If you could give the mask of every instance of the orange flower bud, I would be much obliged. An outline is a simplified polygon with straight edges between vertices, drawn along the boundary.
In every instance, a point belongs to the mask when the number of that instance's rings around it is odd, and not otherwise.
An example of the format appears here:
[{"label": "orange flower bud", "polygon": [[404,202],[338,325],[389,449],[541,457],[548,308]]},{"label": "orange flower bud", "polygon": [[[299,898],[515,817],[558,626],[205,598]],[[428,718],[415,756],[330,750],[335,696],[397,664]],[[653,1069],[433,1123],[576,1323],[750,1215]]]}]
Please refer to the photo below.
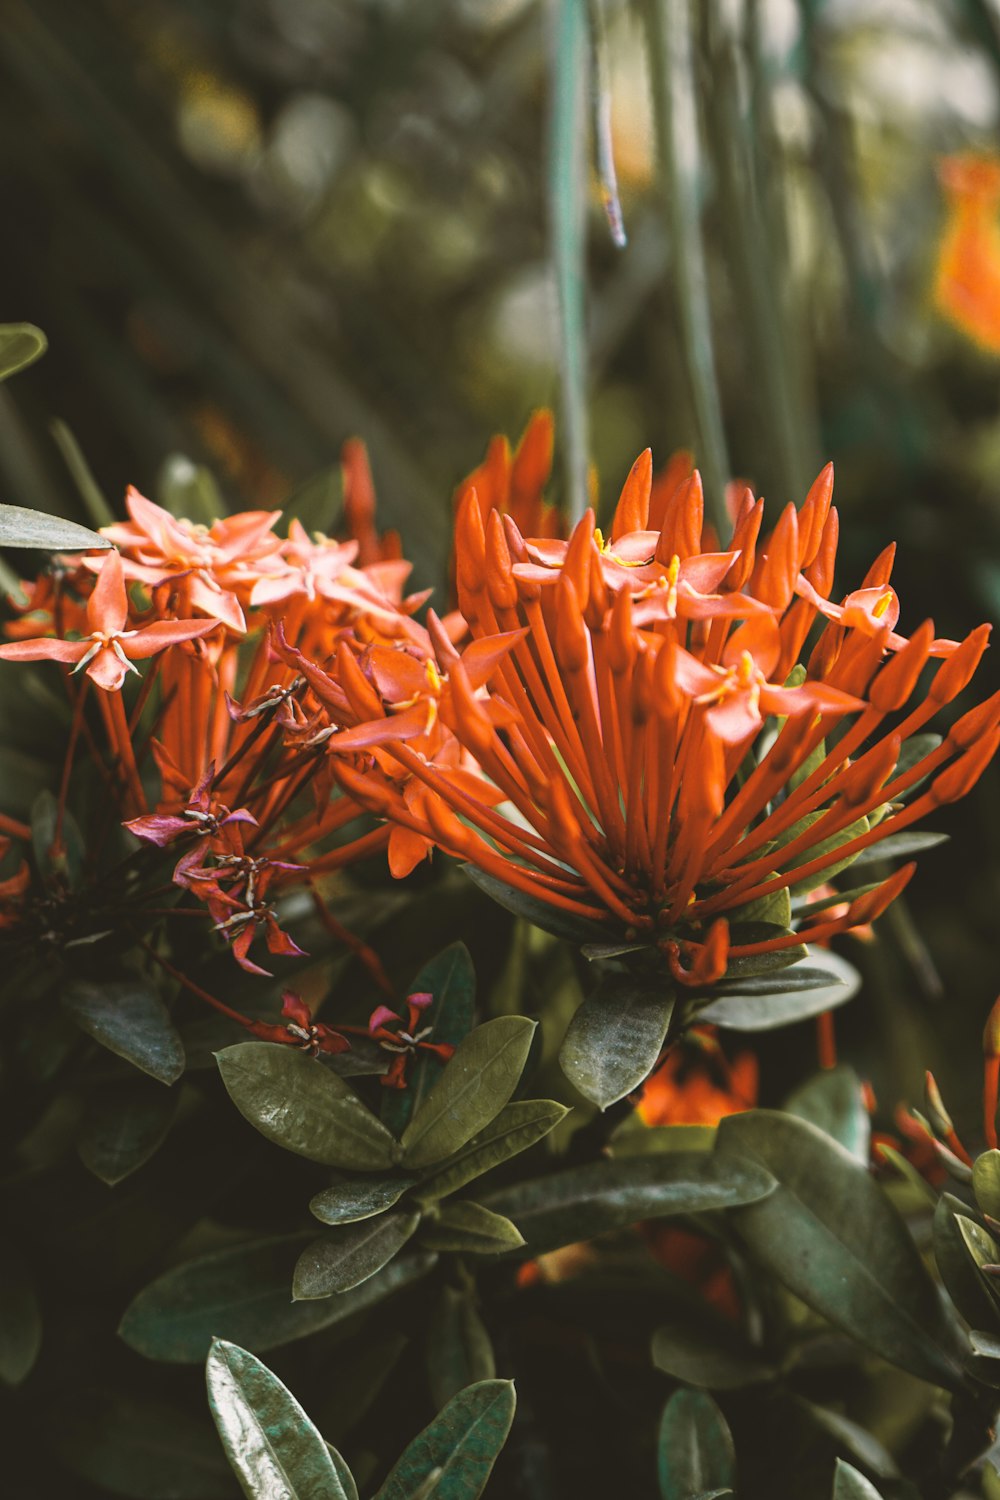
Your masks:
[{"label": "orange flower bud", "polygon": [[891,657],[870,683],[868,696],[873,706],[883,713],[895,712],[905,704],[916,687],[921,672],[928,659],[930,647],[934,639],[934,625],[932,620],[925,620],[914,632],[908,643]]},{"label": "orange flower bud", "polygon": [[881,552],[870,567],[861,585],[862,589],[876,588],[888,585],[890,581],[896,553],[896,543],[892,542]]},{"label": "orange flower bud", "polygon": [[831,505],[834,485],[834,465],[829,461],[814,481],[799,512],[799,570],[804,569],[812,563],[819,550],[824,529]]},{"label": "orange flower bud", "polygon": [[516,608],[518,600],[518,589],[513,574],[511,557],[503,525],[499,513],[492,509],[488,517],[486,527],[485,578],[490,600],[496,610],[508,610]]},{"label": "orange flower bud", "polygon": [[839,515],[836,507],[831,506],[824,524],[817,552],[812,562],[805,570],[805,576],[814,589],[824,598],[828,598],[833,586],[839,537]]},{"label": "orange flower bud", "polygon": [[738,591],[743,588],[753,573],[756,559],[756,547],[763,519],[764,503],[762,499],[754,500],[751,490],[747,487],[744,491],[744,501],[728,550],[739,552],[724,580],[723,587],[730,591]]},{"label": "orange flower bud", "polygon": [[595,519],[593,510],[588,508],[574,529],[570,537],[562,568],[563,575],[573,584],[581,605],[585,602],[588,596],[592,554],[594,554],[594,537]]},{"label": "orange flower bud", "polygon": [[978,667],[988,645],[992,626],[984,623],[976,628],[962,641],[954,652],[942,662],[928,690],[927,698],[940,705],[950,702],[968,685]]},{"label": "orange flower bud", "polygon": [[553,451],[554,423],[552,411],[542,408],[533,413],[516,450],[510,470],[509,491],[509,503],[514,507],[531,503],[541,496],[550,476]]},{"label": "orange flower bud", "polygon": [[628,589],[622,589],[617,596],[611,613],[608,637],[608,657],[612,672],[618,677],[628,672],[634,661],[638,650],[637,636],[632,623],[632,598]]},{"label": "orange flower bud", "polygon": [[569,579],[562,573],[556,586],[556,646],[560,665],[568,672],[580,672],[590,664],[590,649],[589,636],[582,617],[578,597]]},{"label": "orange flower bud", "polygon": [[655,553],[656,561],[668,566],[675,555],[683,560],[696,554],[701,550],[701,539],[704,521],[704,496],[700,473],[696,468],[687,481],[680,485],[667,503]]},{"label": "orange flower bud", "polygon": [[889,780],[898,761],[902,741],[897,733],[875,744],[846,770],[838,780],[837,788],[846,807],[861,806],[869,802],[881,786]]},{"label": "orange flower bud", "polygon": [[974,744],[937,776],[928,792],[933,805],[937,806],[958,800],[970,790],[982,776],[1000,745],[1000,730],[994,730],[980,741]]},{"label": "orange flower bud", "polygon": [[648,447],[636,459],[624,484],[613,518],[610,535],[613,540],[631,532],[645,530],[648,524],[649,506],[652,483],[652,452]]},{"label": "orange flower bud", "polygon": [[386,716],[378,694],[363,673],[352,650],[344,639],[338,643],[336,654],[337,679],[347,698],[351,708],[361,722]]}]

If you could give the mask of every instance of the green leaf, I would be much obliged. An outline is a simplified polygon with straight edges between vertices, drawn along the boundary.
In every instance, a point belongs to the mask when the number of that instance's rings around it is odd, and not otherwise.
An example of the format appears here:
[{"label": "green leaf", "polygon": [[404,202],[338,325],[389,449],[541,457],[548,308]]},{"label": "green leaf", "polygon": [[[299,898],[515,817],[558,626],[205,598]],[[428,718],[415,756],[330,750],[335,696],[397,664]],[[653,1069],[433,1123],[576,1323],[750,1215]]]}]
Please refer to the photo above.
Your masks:
[{"label": "green leaf", "polygon": [[310,1202],[310,1211],[322,1222],[332,1225],[347,1224],[373,1217],[391,1208],[418,1179],[412,1178],[372,1178],[338,1183],[317,1194]]},{"label": "green leaf", "polygon": [[967,1204],[948,1193],[943,1193],[938,1200],[933,1216],[933,1248],[938,1271],[948,1293],[962,1317],[971,1327],[1000,1332],[1000,1320],[991,1290],[970,1257],[966,1242],[960,1231],[959,1220],[968,1214]]},{"label": "green leaf", "polygon": [[376,1495],[375,1500],[445,1500],[476,1500],[484,1489],[496,1459],[508,1436],[515,1409],[514,1387],[511,1381],[486,1380],[460,1391],[407,1448]]},{"label": "green leaf", "polygon": [[31,365],[45,353],[48,346],[45,334],[33,324],[27,323],[0,324],[0,381],[5,380],[10,376]]},{"label": "green leaf", "polygon": [[[421,1028],[429,1027],[432,1042],[457,1046],[473,1027],[476,989],[476,977],[471,955],[463,942],[455,942],[439,953],[422,968],[407,988],[406,995],[431,993],[434,999],[421,1016]],[[410,1066],[406,1090],[384,1090],[381,1113],[384,1122],[396,1135],[400,1135],[445,1067],[444,1062],[432,1053],[418,1050]]]},{"label": "green leaf", "polygon": [[137,1076],[103,1084],[99,1092],[89,1101],[77,1143],[77,1151],[84,1165],[102,1181],[112,1186],[123,1180],[152,1157],[168,1134],[180,1101],[181,1089],[165,1090],[145,1078]]},{"label": "green leaf", "polygon": [[311,476],[295,488],[284,506],[283,516],[286,527],[292,519],[297,519],[310,536],[317,531],[328,536],[333,530],[342,501],[343,487],[340,465],[334,465]]},{"label": "green leaf", "polygon": [[916,831],[888,835],[883,839],[863,850],[857,855],[854,863],[861,867],[882,860],[901,858],[939,846],[950,839],[950,835],[932,832]]},{"label": "green leaf", "polygon": [[[725,975],[719,984],[724,985],[731,981],[779,971],[791,967],[807,956],[805,944],[798,943],[784,948],[766,950],[757,954],[737,955],[730,954]],[[730,926],[730,940],[732,947],[752,945],[794,937],[791,927],[760,920],[735,923]]]},{"label": "green leaf", "polygon": [[293,1295],[296,1300],[320,1299],[349,1291],[367,1281],[386,1266],[413,1235],[420,1221],[419,1213],[390,1213],[344,1226],[312,1241],[303,1251],[294,1269]]},{"label": "green leaf", "polygon": [[973,1188],[979,1208],[994,1219],[1000,1219],[1000,1150],[991,1149],[985,1151],[978,1156],[973,1165],[972,1178]]},{"label": "green leaf", "polygon": [[470,1384],[495,1378],[495,1360],[491,1339],[481,1319],[471,1290],[445,1286],[441,1292],[428,1323],[427,1365],[432,1399],[439,1408]]},{"label": "green leaf", "polygon": [[268,1139],[290,1151],[322,1164],[361,1171],[371,1171],[391,1167],[398,1154],[397,1143],[379,1119],[361,1103],[348,1084],[317,1060],[298,1050],[281,1044],[249,1042],[232,1045],[215,1055],[225,1087],[240,1113]]},{"label": "green leaf", "polygon": [[446,1204],[435,1217],[426,1219],[421,1230],[421,1242],[433,1250],[490,1254],[498,1254],[518,1248],[525,1243],[521,1232],[509,1219],[474,1202],[463,1200]]},{"label": "green leaf", "polygon": [[705,1304],[690,1307],[659,1326],[653,1336],[652,1353],[654,1365],[675,1379],[691,1386],[719,1390],[737,1389],[776,1379],[777,1371],[749,1341],[738,1327]]},{"label": "green leaf", "polygon": [[835,1476],[831,1500],[881,1500],[880,1494],[870,1482],[855,1468],[838,1458],[836,1462]]},{"label": "green leaf", "polygon": [[[155,1500],[232,1500],[233,1477],[206,1412],[194,1416],[181,1406],[133,1392],[115,1392],[103,1386],[93,1365],[73,1371],[73,1399],[65,1401],[47,1439],[63,1465],[97,1488],[96,1493]],[[67,1496],[73,1492],[66,1486],[55,1493]]]},{"label": "green leaf", "polygon": [[711,1151],[715,1143],[716,1127],[705,1125],[678,1125],[648,1126],[643,1124],[636,1114],[624,1120],[617,1131],[613,1132],[610,1143],[611,1154],[616,1158],[681,1151]]},{"label": "green leaf", "polygon": [[225,514],[225,505],[214,475],[206,467],[196,464],[184,454],[172,453],[165,459],[158,476],[157,493],[160,504],[174,516],[210,527]]},{"label": "green leaf", "polygon": [[656,993],[629,975],[607,974],[574,1014],[558,1057],[564,1073],[582,1095],[604,1110],[639,1086],[653,1069],[663,1046],[674,1005],[674,997],[671,991]]},{"label": "green leaf", "polygon": [[519,1016],[499,1017],[476,1028],[459,1045],[439,1079],[403,1133],[402,1142],[406,1166],[424,1167],[436,1164],[457,1151],[499,1114],[517,1086],[527,1058],[537,1022]]},{"label": "green leaf", "polygon": [[434,1255],[420,1254],[398,1258],[364,1285],[340,1297],[322,1301],[292,1302],[292,1274],[296,1258],[303,1246],[304,1236],[298,1235],[243,1243],[176,1266],[145,1287],[130,1303],[119,1326],[119,1334],[130,1347],[149,1358],[172,1363],[200,1363],[205,1359],[213,1337],[221,1337],[260,1353],[284,1345],[329,1326],[378,1301],[424,1275],[436,1261]]},{"label": "green leaf", "polygon": [[502,1162],[529,1148],[547,1135],[570,1111],[564,1106],[551,1100],[528,1100],[507,1104],[489,1125],[470,1140],[438,1170],[421,1182],[415,1197],[422,1203],[428,1203],[444,1197],[484,1174]]},{"label": "green leaf", "polygon": [[80,1027],[100,1044],[164,1084],[173,1084],[184,1072],[185,1058],[181,1038],[172,1024],[168,1010],[151,984],[137,977],[104,982],[72,980],[60,997],[62,1006]]},{"label": "green leaf", "polygon": [[842,1145],[865,1166],[869,1163],[871,1132],[870,1117],[865,1107],[860,1079],[850,1067],[841,1065],[817,1074],[793,1092],[783,1106],[785,1112],[810,1122]]},{"label": "green leaf", "polygon": [[103,537],[76,523],[34,510],[12,505],[0,504],[0,547],[17,548],[29,548],[54,552],[71,552],[107,549],[112,545]]},{"label": "green leaf", "polygon": [[723,1158],[754,1162],[775,1176],[779,1187],[770,1197],[734,1210],[730,1218],[753,1255],[809,1306],[864,1345],[922,1379],[952,1388],[960,1378],[955,1331],[945,1316],[937,1291],[901,1218],[865,1168],[841,1146],[808,1122],[772,1111],[754,1111],[724,1118],[719,1125],[716,1152]]},{"label": "green leaf", "polygon": [[791,927],[792,914],[791,899],[787,888],[782,888],[761,897],[733,911],[731,915],[731,921],[740,923],[761,922],[787,930]]},{"label": "green leaf", "polygon": [[695,1500],[706,1495],[725,1493],[735,1483],[735,1454],[728,1426],[714,1401],[702,1391],[679,1390],[667,1401],[661,1419],[658,1437],[658,1475],[662,1500]]},{"label": "green leaf", "polygon": [[[792,857],[791,867],[796,868],[832,853],[868,831],[872,825],[867,817],[862,816],[838,832],[800,851]],[[790,887],[791,895],[802,894],[828,881],[858,860],[859,854],[850,854],[845,858],[832,862],[822,870],[797,882]],[[776,848],[780,850],[797,839],[827,815],[823,809],[807,814],[782,833],[776,841]]]},{"label": "green leaf", "polygon": [[862,978],[852,966],[835,954],[808,949],[809,963],[782,973],[779,981],[760,979],[741,981],[738,986],[724,978],[719,985],[720,992],[696,1012],[698,1022],[711,1024],[727,1029],[750,1032],[769,1030],[811,1018],[851,1000],[860,988]]},{"label": "green leaf", "polygon": [[774,1181],[770,1173],[752,1162],[722,1162],[717,1156],[699,1152],[675,1152],[592,1163],[498,1190],[484,1199],[485,1205],[515,1222],[534,1255],[645,1219],[705,1212],[755,1201],[773,1191]]},{"label": "green leaf", "polygon": [[211,1411],[228,1459],[249,1500],[349,1500],[323,1439],[300,1405],[274,1374],[253,1355],[231,1343],[216,1338],[212,1344],[206,1365],[206,1377]]},{"label": "green leaf", "polygon": [[966,1250],[978,1272],[982,1273],[984,1285],[995,1307],[1000,1308],[1000,1287],[994,1281],[993,1277],[985,1274],[985,1268],[1000,1265],[1000,1246],[984,1228],[973,1220],[962,1214],[956,1214],[956,1224]]},{"label": "green leaf", "polygon": [[59,831],[58,847],[56,837],[60,822],[58,801],[49,789],[44,789],[34,800],[31,807],[32,850],[38,871],[46,882],[57,881],[74,890],[79,889],[86,850],[83,838],[75,819],[64,808]]},{"label": "green leaf", "polygon": [[14,1245],[5,1238],[0,1241],[0,1381],[9,1386],[16,1386],[29,1374],[38,1356],[42,1339],[42,1321],[34,1281],[28,1263]]},{"label": "green leaf", "polygon": [[516,916],[522,917],[540,929],[579,945],[607,942],[608,932],[604,926],[566,913],[531,895],[505,883],[469,863],[460,867],[470,880],[500,905]]},{"label": "green leaf", "polygon": [[984,1466],[982,1481],[984,1500],[1000,1500],[1000,1471],[992,1461],[988,1460]]}]

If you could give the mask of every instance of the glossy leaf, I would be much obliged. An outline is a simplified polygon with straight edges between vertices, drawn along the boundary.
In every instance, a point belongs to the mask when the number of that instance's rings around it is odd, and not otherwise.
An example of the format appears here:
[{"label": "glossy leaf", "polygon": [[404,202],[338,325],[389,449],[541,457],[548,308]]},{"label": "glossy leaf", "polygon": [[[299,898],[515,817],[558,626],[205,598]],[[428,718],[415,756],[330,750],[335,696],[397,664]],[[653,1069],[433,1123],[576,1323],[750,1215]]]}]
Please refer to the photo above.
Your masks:
[{"label": "glossy leaf", "polygon": [[534,1255],[645,1219],[699,1213],[744,1204],[766,1196],[775,1187],[771,1174],[753,1162],[724,1162],[716,1156],[703,1153],[676,1152],[667,1154],[600,1161],[502,1189],[483,1199],[485,1205],[515,1222]]},{"label": "glossy leaf", "polygon": [[432,1398],[436,1406],[441,1407],[461,1390],[478,1381],[494,1379],[496,1373],[493,1346],[478,1310],[471,1290],[446,1285],[442,1290],[428,1322],[427,1366]]},{"label": "glossy leaf", "polygon": [[362,1171],[371,1171],[391,1167],[398,1154],[397,1143],[380,1120],[365,1107],[346,1082],[315,1059],[296,1049],[279,1044],[248,1042],[228,1047],[216,1055],[219,1069],[230,1097],[243,1116],[271,1141],[306,1158],[327,1165]]},{"label": "glossy leaf", "polygon": [[[804,849],[794,856],[791,867],[797,867],[832,853],[869,831],[871,824],[869,818],[862,816],[838,832]],[[796,883],[790,888],[792,895],[799,895],[827,882],[858,859],[858,854],[851,854],[843,859],[831,862],[826,868]],[[777,842],[779,848],[793,842],[826,815],[821,809],[807,814],[782,833]]]},{"label": "glossy leaf", "polygon": [[470,1033],[459,1045],[440,1078],[413,1117],[401,1138],[407,1167],[425,1167],[434,1165],[456,1152],[500,1113],[517,1085],[527,1059],[536,1022],[520,1016],[503,1016],[487,1022]]},{"label": "glossy leaf", "polygon": [[750,1032],[768,1030],[812,1018],[853,998],[860,988],[861,977],[853,967],[837,955],[809,949],[809,963],[780,974],[776,983],[763,978],[731,986],[725,978],[721,983],[719,994],[697,1012],[697,1020],[727,1029]]},{"label": "glossy leaf", "polygon": [[[429,1027],[432,1041],[457,1046],[473,1028],[476,990],[476,978],[471,956],[465,944],[457,941],[439,953],[422,968],[407,987],[407,994],[432,994],[433,1001],[422,1014],[421,1027]],[[400,1135],[443,1070],[444,1063],[432,1053],[418,1051],[410,1065],[406,1090],[383,1090],[382,1119],[396,1135]]]},{"label": "glossy leaf", "polygon": [[837,1459],[831,1500],[882,1500],[879,1491],[856,1469],[841,1459]]},{"label": "glossy leaf", "polygon": [[527,1100],[507,1104],[493,1120],[439,1169],[420,1183],[416,1196],[420,1202],[430,1202],[454,1192],[506,1160],[529,1148],[547,1135],[569,1112],[565,1106],[549,1100]]},{"label": "glossy leaf", "polygon": [[362,1286],[340,1297],[321,1301],[292,1302],[292,1273],[305,1238],[299,1235],[244,1243],[173,1267],[144,1288],[127,1307],[118,1331],[129,1346],[149,1358],[172,1363],[200,1363],[206,1356],[213,1337],[220,1337],[260,1353],[285,1344],[327,1327],[376,1302],[424,1275],[434,1263],[434,1255],[418,1254],[399,1258]]},{"label": "glossy leaf", "polygon": [[735,1483],[735,1455],[729,1429],[715,1402],[703,1391],[679,1390],[667,1401],[660,1422],[658,1437],[658,1476],[662,1500],[695,1500],[706,1495],[724,1493]]},{"label": "glossy leaf", "polygon": [[79,1026],[100,1044],[164,1084],[172,1084],[182,1075],[185,1063],[183,1044],[166,1007],[156,991],[146,980],[137,977],[103,982],[80,980],[71,981],[61,994],[62,1006]]},{"label": "glossy leaf", "polygon": [[104,1084],[89,1102],[77,1142],[77,1150],[82,1162],[96,1176],[111,1186],[122,1181],[152,1157],[167,1136],[179,1105],[181,1090],[159,1088],[154,1081],[138,1076]]},{"label": "glossy leaf", "polygon": [[487,1380],[468,1387],[456,1395],[431,1423],[409,1445],[380,1488],[374,1500],[463,1500],[476,1500],[482,1492],[509,1432],[515,1409],[514,1387],[511,1381]]},{"label": "glossy leaf", "polygon": [[656,993],[629,975],[611,974],[604,976],[592,994],[587,997],[572,1018],[560,1051],[559,1060],[564,1073],[582,1095],[603,1110],[638,1087],[655,1066],[665,1039],[674,1004],[674,995],[669,991]]},{"label": "glossy leaf", "polygon": [[389,1263],[412,1236],[421,1220],[419,1214],[389,1213],[344,1226],[312,1241],[303,1251],[295,1267],[293,1293],[296,1300],[324,1299],[335,1293],[347,1292],[367,1281]]},{"label": "glossy leaf", "polygon": [[[767,950],[756,954],[730,956],[725,975],[719,985],[726,986],[729,982],[783,971],[798,963],[807,956],[807,948],[801,943],[778,949]],[[791,928],[770,922],[758,920],[744,923],[733,923],[730,927],[730,941],[732,946],[749,945],[790,938],[794,935]]]},{"label": "glossy leaf", "polygon": [[218,1339],[213,1342],[206,1365],[209,1404],[227,1456],[248,1500],[341,1500],[349,1500],[323,1438],[290,1392],[255,1356],[233,1344]]},{"label": "glossy leaf", "polygon": [[351,1223],[373,1217],[391,1208],[417,1180],[413,1178],[374,1178],[341,1182],[322,1191],[311,1200],[309,1207],[314,1216],[323,1223],[334,1225]]},{"label": "glossy leaf", "polygon": [[30,1372],[39,1354],[42,1338],[42,1321],[33,1277],[26,1258],[5,1238],[0,1241],[0,1381],[9,1386],[17,1386]]},{"label": "glossy leaf", "polygon": [[937,1291],[901,1218],[865,1168],[841,1146],[808,1122],[771,1111],[755,1111],[723,1118],[718,1129],[716,1152],[722,1159],[751,1161],[773,1174],[779,1185],[770,1197],[734,1210],[730,1218],[755,1258],[809,1306],[885,1359],[932,1383],[954,1386],[960,1377],[955,1330],[945,1317]]},{"label": "glossy leaf", "polygon": [[15,548],[29,548],[52,552],[74,552],[109,549],[110,543],[98,534],[76,523],[35,510],[13,505],[0,504],[0,547]]},{"label": "glossy leaf", "polygon": [[45,334],[35,325],[27,323],[0,324],[0,381],[5,380],[10,376],[31,365],[45,353],[48,346]]},{"label": "glossy leaf", "polygon": [[775,1379],[778,1372],[749,1341],[740,1328],[703,1303],[692,1307],[658,1327],[653,1336],[652,1355],[654,1366],[686,1385],[713,1390],[737,1389]]},{"label": "glossy leaf", "polygon": [[509,1219],[474,1202],[463,1200],[445,1204],[436,1217],[427,1219],[421,1229],[420,1241],[431,1249],[465,1253],[498,1254],[518,1248],[525,1243],[521,1232]]},{"label": "glossy leaf", "polygon": [[869,1161],[871,1132],[870,1117],[864,1103],[860,1079],[849,1066],[840,1065],[815,1075],[792,1093],[784,1104],[784,1111],[810,1122],[842,1145],[866,1167]]},{"label": "glossy leaf", "polygon": [[560,911],[547,903],[503,882],[473,865],[465,864],[461,868],[473,883],[512,914],[523,918],[545,931],[579,945],[607,942],[608,931],[602,926]]}]

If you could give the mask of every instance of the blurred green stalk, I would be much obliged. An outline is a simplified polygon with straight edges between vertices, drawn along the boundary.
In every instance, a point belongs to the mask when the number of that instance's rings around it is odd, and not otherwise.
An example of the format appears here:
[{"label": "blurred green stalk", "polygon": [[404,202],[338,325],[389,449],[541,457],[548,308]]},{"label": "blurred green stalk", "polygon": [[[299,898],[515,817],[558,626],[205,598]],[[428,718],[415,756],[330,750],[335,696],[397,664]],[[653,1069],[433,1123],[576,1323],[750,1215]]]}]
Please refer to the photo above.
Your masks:
[{"label": "blurred green stalk", "polygon": [[550,126],[548,195],[553,258],[559,305],[562,442],[566,510],[571,526],[583,515],[589,501],[588,470],[587,367],[585,324],[587,141],[587,88],[589,72],[588,0],[557,0],[552,39],[552,106]]},{"label": "blurred green stalk", "polygon": [[706,266],[700,226],[698,183],[699,149],[690,0],[646,0],[645,4],[656,139],[672,257],[673,283],[676,296],[683,351],[698,430],[698,459],[704,477],[707,514],[724,539],[731,529],[724,503],[725,486],[730,473],[712,342]]}]

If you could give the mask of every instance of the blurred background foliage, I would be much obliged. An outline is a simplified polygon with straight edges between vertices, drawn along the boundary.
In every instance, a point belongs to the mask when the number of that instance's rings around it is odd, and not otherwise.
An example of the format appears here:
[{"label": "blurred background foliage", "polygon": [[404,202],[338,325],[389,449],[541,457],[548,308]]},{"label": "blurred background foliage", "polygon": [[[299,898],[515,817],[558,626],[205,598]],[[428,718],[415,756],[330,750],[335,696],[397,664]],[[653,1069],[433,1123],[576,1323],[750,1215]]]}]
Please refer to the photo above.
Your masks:
[{"label": "blurred background foliage", "polygon": [[[930,292],[949,211],[937,170],[942,155],[995,147],[1000,119],[1000,9],[990,0],[703,0],[593,0],[586,17],[597,65],[567,87],[565,46],[572,6],[505,0],[5,0],[0,38],[0,148],[8,206],[0,248],[6,319],[37,322],[51,341],[47,358],[0,393],[0,480],[4,500],[84,517],[51,420],[65,422],[116,509],[129,481],[148,492],[204,463],[233,506],[279,506],[310,476],[335,471],[342,440],[357,434],[369,444],[384,524],[400,528],[420,584],[444,579],[453,490],[497,429],[516,433],[540,403],[585,410],[597,494],[609,507],[635,454],[649,442],[658,461],[687,445],[712,473],[743,475],[777,507],[798,499],[825,458],[836,461],[845,588],[895,536],[904,630],[932,612],[941,634],[960,635],[1000,606],[1000,360],[937,313]],[[845,1048],[885,1101],[913,1096],[931,1058],[961,1127],[976,1116],[978,1025],[997,989],[996,914],[1000,892],[1000,796],[995,775],[947,819],[954,842],[925,861],[889,944],[851,954],[867,972],[867,996],[844,1013]],[[558,295],[578,298],[573,189],[583,161],[585,370],[567,369]],[[668,65],[682,70],[698,125],[674,121],[672,169],[658,162],[656,110]],[[612,143],[627,245],[617,245],[595,169],[603,131]],[[698,349],[675,294],[691,278],[706,291],[711,343]],[[558,462],[552,494],[563,500],[574,462]],[[774,1042],[786,1057],[808,1038]]]}]

